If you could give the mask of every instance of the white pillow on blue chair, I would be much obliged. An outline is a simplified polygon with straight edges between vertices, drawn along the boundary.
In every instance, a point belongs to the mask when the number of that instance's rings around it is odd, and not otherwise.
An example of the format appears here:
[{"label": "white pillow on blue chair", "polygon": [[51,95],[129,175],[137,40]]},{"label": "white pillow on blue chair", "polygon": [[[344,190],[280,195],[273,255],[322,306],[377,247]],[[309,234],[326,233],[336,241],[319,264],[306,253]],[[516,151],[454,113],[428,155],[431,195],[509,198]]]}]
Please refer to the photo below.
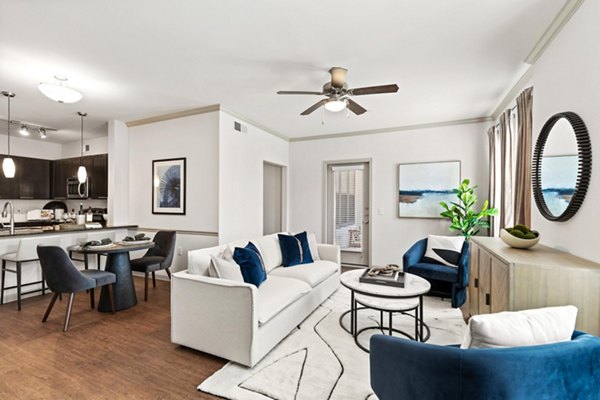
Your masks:
[{"label": "white pillow on blue chair", "polygon": [[447,266],[458,267],[464,243],[464,236],[446,236],[428,235],[426,251],[422,260],[422,262],[442,264]]}]

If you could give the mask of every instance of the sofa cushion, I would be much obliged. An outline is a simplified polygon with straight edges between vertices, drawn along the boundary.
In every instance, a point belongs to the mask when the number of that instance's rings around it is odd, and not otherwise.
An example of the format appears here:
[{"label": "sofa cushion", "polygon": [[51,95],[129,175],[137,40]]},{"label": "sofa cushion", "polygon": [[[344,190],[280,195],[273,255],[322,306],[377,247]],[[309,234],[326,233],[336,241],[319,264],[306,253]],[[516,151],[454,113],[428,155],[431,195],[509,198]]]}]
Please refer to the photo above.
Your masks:
[{"label": "sofa cushion", "polygon": [[464,243],[464,237],[460,236],[448,236],[428,235],[426,251],[422,260],[422,262],[442,264],[453,267],[457,267],[461,257],[462,250]]},{"label": "sofa cushion", "polygon": [[300,298],[305,294],[311,291],[311,287],[307,284],[299,280],[276,276],[270,276],[258,289],[257,297],[258,309],[258,319],[260,325],[267,323],[271,319],[289,305]]},{"label": "sofa cushion", "polygon": [[562,306],[560,307],[551,307],[513,312],[502,312],[494,314],[477,315],[470,318],[467,333],[460,348],[496,348],[539,345],[570,341],[575,326],[578,309],[574,306]]},{"label": "sofa cushion", "polygon": [[449,282],[456,282],[458,278],[458,270],[456,267],[452,267],[439,264],[429,263],[418,263],[408,268],[406,272],[414,274],[422,277],[428,279],[439,280]]},{"label": "sofa cushion", "polygon": [[258,287],[267,279],[264,263],[257,247],[256,247],[251,241],[245,248],[236,247],[233,254],[233,259],[240,267],[244,282],[253,284]]},{"label": "sofa cushion", "polygon": [[263,259],[267,273],[277,267],[282,266],[282,255],[277,234],[271,234],[258,239],[254,242],[258,247]]},{"label": "sofa cushion", "polygon": [[310,250],[307,237],[307,233],[305,231],[292,236],[283,234],[278,234],[278,237],[282,255],[282,263],[284,267],[287,267],[302,264],[312,263],[313,259]]},{"label": "sofa cushion", "polygon": [[211,256],[211,265],[209,268],[209,276],[217,278],[230,280],[238,282],[244,282],[240,267],[233,259],[229,260],[215,256]]},{"label": "sofa cushion", "polygon": [[309,264],[298,265],[291,267],[280,267],[273,270],[268,276],[276,276],[297,279],[302,281],[314,288],[330,276],[334,274],[339,268],[338,264],[330,261],[323,260],[319,260]]}]

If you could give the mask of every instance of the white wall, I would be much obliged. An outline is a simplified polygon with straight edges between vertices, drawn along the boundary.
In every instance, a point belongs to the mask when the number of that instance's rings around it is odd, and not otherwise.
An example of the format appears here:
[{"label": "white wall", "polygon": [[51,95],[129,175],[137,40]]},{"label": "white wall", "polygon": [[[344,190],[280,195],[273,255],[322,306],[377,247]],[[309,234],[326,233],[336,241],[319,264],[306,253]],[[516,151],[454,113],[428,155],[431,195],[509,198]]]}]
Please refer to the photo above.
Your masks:
[{"label": "white wall", "polygon": [[[62,155],[62,146],[61,144],[32,139],[16,135],[11,131],[11,154],[15,156],[19,156],[51,160],[56,159],[60,159]],[[0,154],[7,154],[7,143],[8,139],[7,135],[0,134]]]},{"label": "white wall", "polygon": [[290,231],[313,230],[321,240],[323,233],[323,167],[325,161],[360,159],[372,159],[372,171],[371,236],[372,264],[401,263],[403,254],[413,243],[429,234],[449,234],[448,223],[441,219],[398,218],[398,163],[461,160],[462,178],[469,178],[480,187],[477,192],[482,200],[488,193],[487,124],[470,124],[388,133],[309,141],[292,142],[290,146]]},{"label": "white wall", "polygon": [[[263,235],[263,165],[264,161],[288,167],[289,157],[289,143],[258,128],[236,119],[227,113],[220,110],[219,142],[219,243],[225,243],[240,239],[258,237]],[[234,121],[238,121],[247,126],[247,133],[241,133],[234,130]]]},{"label": "white wall", "polygon": [[[165,121],[129,128],[129,222],[143,227],[214,232],[218,232],[219,186],[219,177],[218,173],[219,163],[218,145],[219,137],[219,114],[214,112]],[[152,160],[186,157],[187,186],[186,193],[186,215],[152,215]]]},{"label": "white wall", "polygon": [[600,173],[600,158],[595,155],[600,154],[600,54],[597,41],[600,36],[600,1],[585,1],[580,8],[535,65],[533,78],[534,94],[533,120],[534,142],[546,120],[554,114],[563,111],[573,111],[580,115],[587,127],[591,136],[593,156],[592,180],[587,196],[579,212],[568,222],[552,222],[543,218],[534,203],[532,213],[532,226],[541,232],[541,242],[547,245],[559,248],[600,263],[600,253],[594,248],[600,242],[600,214],[597,209],[600,198],[600,186],[598,177]]},{"label": "white wall", "polygon": [[[96,138],[88,139],[84,139],[84,151],[83,155],[85,156],[101,154],[105,154],[108,153],[108,136]],[[62,153],[60,158],[66,158],[79,157],[81,154],[81,147],[79,139],[78,141],[69,142],[62,145]],[[89,145],[89,150],[85,152],[85,145]]]}]

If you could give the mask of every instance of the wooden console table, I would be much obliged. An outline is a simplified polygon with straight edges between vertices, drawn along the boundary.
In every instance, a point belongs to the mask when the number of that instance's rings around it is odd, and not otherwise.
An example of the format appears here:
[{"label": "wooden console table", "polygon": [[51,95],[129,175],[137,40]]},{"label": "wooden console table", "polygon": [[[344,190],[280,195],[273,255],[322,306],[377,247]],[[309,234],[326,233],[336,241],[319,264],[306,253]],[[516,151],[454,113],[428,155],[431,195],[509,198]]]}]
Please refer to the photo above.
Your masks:
[{"label": "wooden console table", "polygon": [[542,245],[538,245],[530,249],[512,249],[498,238],[477,237],[471,239],[470,255],[469,310],[471,315],[574,304],[578,309],[576,329],[596,335],[600,335],[600,264]]}]

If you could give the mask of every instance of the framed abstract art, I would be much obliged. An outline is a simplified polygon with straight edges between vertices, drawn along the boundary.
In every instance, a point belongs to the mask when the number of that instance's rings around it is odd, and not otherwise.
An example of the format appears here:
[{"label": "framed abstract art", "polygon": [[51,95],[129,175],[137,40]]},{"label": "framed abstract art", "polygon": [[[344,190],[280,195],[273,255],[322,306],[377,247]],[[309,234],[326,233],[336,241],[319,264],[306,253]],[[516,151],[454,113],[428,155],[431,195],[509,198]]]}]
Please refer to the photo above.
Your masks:
[{"label": "framed abstract art", "polygon": [[153,174],[152,207],[152,214],[185,215],[186,209],[186,158],[174,158],[172,159],[153,160],[152,165]]},{"label": "framed abstract art", "polygon": [[398,208],[399,217],[418,218],[441,218],[442,207],[438,204],[442,201],[449,203],[455,200],[455,195],[453,191],[460,183],[461,176],[460,161],[437,162],[398,164],[398,185],[399,189]]}]

